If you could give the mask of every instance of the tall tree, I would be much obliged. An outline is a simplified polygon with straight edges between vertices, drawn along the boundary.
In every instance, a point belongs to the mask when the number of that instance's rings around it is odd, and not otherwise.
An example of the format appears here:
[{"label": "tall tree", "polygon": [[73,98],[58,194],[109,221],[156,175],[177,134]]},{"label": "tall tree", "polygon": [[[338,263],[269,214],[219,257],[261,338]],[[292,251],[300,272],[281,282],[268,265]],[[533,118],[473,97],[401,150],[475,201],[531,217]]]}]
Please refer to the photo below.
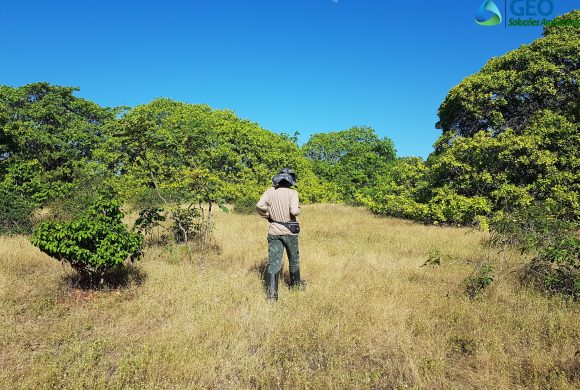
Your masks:
[{"label": "tall tree", "polygon": [[443,130],[444,136],[437,145],[437,151],[456,136],[471,136],[480,131],[488,131],[495,135],[509,128],[517,132],[525,131],[536,113],[545,110],[562,115],[572,122],[578,122],[580,118],[580,85],[580,28],[566,24],[565,20],[580,20],[580,10],[576,10],[555,19],[555,24],[545,28],[544,37],[499,57],[493,58],[477,73],[466,78],[459,84],[451,89],[439,109],[439,121],[436,125]]},{"label": "tall tree", "polygon": [[440,120],[437,124],[443,131],[426,163],[425,169],[420,171],[418,189],[401,192],[399,187],[381,186],[365,196],[365,203],[377,212],[390,213],[427,221],[469,223],[487,216],[500,217],[505,212],[528,207],[535,202],[541,202],[551,214],[563,219],[580,220],[580,29],[567,22],[580,19],[580,11],[574,11],[555,19],[555,23],[545,28],[544,37],[499,57],[493,58],[477,73],[466,78],[449,92],[439,109]]},{"label": "tall tree", "polygon": [[116,111],[104,108],[84,99],[73,96],[77,88],[55,86],[47,83],[36,83],[17,88],[0,85],[0,190],[11,195],[21,205],[25,204],[32,208],[63,194],[72,189],[83,168],[93,157],[93,151],[106,137],[105,126],[115,118]]},{"label": "tall tree", "polygon": [[303,147],[303,154],[312,161],[316,174],[323,178],[340,186],[343,197],[348,201],[354,201],[356,193],[363,188],[375,185],[382,174],[383,175],[395,158],[395,150],[393,142],[387,138],[380,139],[372,129],[367,127],[354,127],[346,130],[328,133],[321,133],[312,135],[309,140]]}]

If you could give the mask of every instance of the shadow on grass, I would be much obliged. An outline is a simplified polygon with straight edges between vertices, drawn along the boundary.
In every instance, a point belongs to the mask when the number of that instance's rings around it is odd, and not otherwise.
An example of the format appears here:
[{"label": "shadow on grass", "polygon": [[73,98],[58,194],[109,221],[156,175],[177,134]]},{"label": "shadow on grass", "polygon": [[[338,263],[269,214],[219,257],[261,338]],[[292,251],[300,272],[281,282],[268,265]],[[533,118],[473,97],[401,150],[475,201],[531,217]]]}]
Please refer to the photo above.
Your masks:
[{"label": "shadow on grass", "polygon": [[[250,270],[256,273],[262,282],[263,287],[265,292],[267,288],[266,283],[266,273],[268,266],[268,258],[264,258],[255,262],[250,268]],[[283,262],[280,272],[280,281],[284,283],[288,287],[290,287],[290,280],[289,273],[285,271]]]},{"label": "shadow on grass", "polygon": [[70,287],[85,290],[106,290],[127,288],[134,285],[139,286],[146,280],[146,274],[139,268],[131,263],[124,266],[113,270],[105,274],[102,278],[99,276],[92,276],[75,272],[67,275],[63,278],[65,283]]}]

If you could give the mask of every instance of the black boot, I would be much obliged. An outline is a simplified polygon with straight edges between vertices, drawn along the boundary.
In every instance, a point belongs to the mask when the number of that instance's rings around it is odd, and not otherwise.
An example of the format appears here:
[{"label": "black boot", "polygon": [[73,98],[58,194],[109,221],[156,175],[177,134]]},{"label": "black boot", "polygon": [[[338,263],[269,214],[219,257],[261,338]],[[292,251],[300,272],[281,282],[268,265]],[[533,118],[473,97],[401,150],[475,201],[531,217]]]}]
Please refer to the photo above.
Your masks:
[{"label": "black boot", "polygon": [[267,299],[279,300],[278,299],[278,289],[279,277],[279,273],[273,274],[269,272],[266,272],[267,297]]},{"label": "black boot", "polygon": [[300,290],[304,290],[306,287],[306,282],[300,278],[300,271],[299,269],[295,271],[290,271],[290,288],[295,288]]}]

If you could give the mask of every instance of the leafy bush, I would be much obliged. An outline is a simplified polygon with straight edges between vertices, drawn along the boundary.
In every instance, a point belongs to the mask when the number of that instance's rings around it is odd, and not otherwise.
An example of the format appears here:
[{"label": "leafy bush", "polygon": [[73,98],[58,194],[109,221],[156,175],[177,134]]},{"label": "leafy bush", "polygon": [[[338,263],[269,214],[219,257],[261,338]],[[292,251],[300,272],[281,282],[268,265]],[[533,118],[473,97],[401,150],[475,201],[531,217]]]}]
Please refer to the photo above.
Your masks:
[{"label": "leafy bush", "polygon": [[477,298],[483,290],[487,288],[494,280],[492,273],[494,268],[489,264],[484,264],[471,276],[467,279],[466,292],[471,299]]},{"label": "leafy bush", "polygon": [[21,234],[30,233],[32,226],[32,221],[31,214],[35,206],[25,198],[7,189],[0,187],[0,233],[17,234]]},{"label": "leafy bush", "polygon": [[485,216],[491,213],[491,205],[488,199],[478,196],[470,197],[462,196],[447,188],[440,188],[435,191],[435,195],[429,203],[429,214],[430,220],[434,221],[463,224],[473,224],[478,216]]},{"label": "leafy bush", "polygon": [[[60,195],[65,194],[73,187],[73,183],[87,165],[94,161],[98,150],[107,137],[107,125],[115,120],[116,110],[101,107],[90,101],[74,96],[78,88],[63,87],[41,82],[16,88],[0,85],[0,184],[15,189],[27,200],[40,206]],[[88,171],[95,171],[93,166]]]},{"label": "leafy bush", "polygon": [[[178,205],[169,205],[165,208],[155,207],[149,207],[142,210],[134,225],[134,229],[143,234],[151,234],[156,227],[166,230],[173,235],[176,243],[185,243],[195,238],[207,239],[206,233],[209,233],[213,227],[209,214],[205,215],[201,206],[196,207],[192,204],[187,208],[183,208]],[[169,221],[169,224],[161,224],[165,221]]]},{"label": "leafy bush", "polygon": [[169,212],[170,218],[172,221],[171,229],[177,243],[187,242],[194,237],[201,237],[205,229],[211,230],[211,222],[204,219],[201,211],[197,208],[188,208],[186,209],[176,208]]},{"label": "leafy bush", "polygon": [[524,279],[533,283],[543,289],[552,293],[560,293],[571,296],[575,299],[580,299],[580,240],[577,236],[577,224],[559,219],[561,212],[559,207],[554,209],[538,203],[534,203],[528,207],[510,212],[496,215],[491,224],[491,243],[497,245],[505,245],[514,246],[525,252],[532,252],[535,256],[525,270]]},{"label": "leafy bush", "polygon": [[444,257],[444,256],[439,249],[434,248],[428,251],[428,258],[425,262],[421,267],[426,266],[434,267],[436,266],[440,266]]},{"label": "leafy bush", "polygon": [[99,284],[103,284],[103,278],[111,271],[121,268],[126,260],[130,257],[132,261],[140,257],[143,238],[142,234],[129,232],[122,222],[123,214],[120,209],[120,203],[108,196],[102,195],[92,204],[85,214],[71,221],[64,222],[48,221],[39,224],[34,231],[31,242],[46,254],[59,260],[68,262],[82,277],[94,281],[97,276],[99,280]]},{"label": "leafy bush", "polygon": [[374,213],[387,215],[404,218],[408,218],[419,221],[433,223],[482,224],[486,216],[491,213],[491,206],[489,201],[482,197],[467,197],[459,195],[448,189],[438,189],[435,196],[430,200],[428,204],[420,203],[413,199],[407,194],[399,195],[374,193],[369,196],[359,195],[357,198],[359,202],[367,206]]},{"label": "leafy bush", "polygon": [[235,201],[234,206],[234,212],[240,214],[250,215],[256,213],[256,205],[257,201],[256,197],[250,196],[245,196]]},{"label": "leafy bush", "polygon": [[163,213],[163,209],[156,207],[152,207],[150,208],[146,208],[141,211],[134,225],[134,229],[138,231],[143,234],[150,234],[156,226],[160,226],[160,222],[166,221],[166,217],[161,213]]},{"label": "leafy bush", "polygon": [[[493,58],[477,73],[468,77],[449,91],[438,112],[441,135],[434,145],[435,149],[424,162],[411,160],[397,160],[385,169],[377,170],[381,177],[374,181],[359,200],[377,213],[410,218],[426,222],[469,224],[476,223],[485,231],[487,218],[527,207],[534,202],[541,202],[545,205],[559,206],[557,219],[580,222],[580,177],[578,166],[580,155],[579,107],[580,95],[578,84],[580,34],[576,27],[546,26],[544,37],[499,57]],[[315,148],[306,151],[326,158],[325,152],[335,150]],[[580,11],[572,11],[558,19],[575,20]]]},{"label": "leafy bush", "polygon": [[492,220],[490,225],[491,229],[491,242],[495,245],[508,245],[515,246],[524,251],[537,251],[555,245],[562,237],[567,235],[570,230],[573,230],[574,226],[572,222],[560,220],[557,216],[559,210],[552,210],[540,203],[534,203],[526,207],[514,210],[510,212],[501,212],[496,214]]},{"label": "leafy bush", "polygon": [[417,202],[405,195],[384,195],[379,198],[371,199],[366,199],[359,197],[362,203],[368,206],[372,212],[402,218],[409,218],[422,221],[425,220],[429,210],[428,206]]},{"label": "leafy bush", "polygon": [[380,139],[373,129],[366,127],[354,127],[349,129],[336,132],[313,134],[308,141],[302,148],[304,155],[311,161],[314,172],[319,178],[337,185],[336,189],[339,193],[341,198],[349,203],[355,203],[357,194],[361,189],[374,186],[395,158],[395,150],[393,142],[387,138]]},{"label": "leafy bush", "polygon": [[528,278],[535,282],[546,290],[553,293],[561,293],[570,296],[575,299],[580,299],[580,239],[574,236],[570,236],[563,239],[557,243],[543,249],[531,262],[528,268]]}]

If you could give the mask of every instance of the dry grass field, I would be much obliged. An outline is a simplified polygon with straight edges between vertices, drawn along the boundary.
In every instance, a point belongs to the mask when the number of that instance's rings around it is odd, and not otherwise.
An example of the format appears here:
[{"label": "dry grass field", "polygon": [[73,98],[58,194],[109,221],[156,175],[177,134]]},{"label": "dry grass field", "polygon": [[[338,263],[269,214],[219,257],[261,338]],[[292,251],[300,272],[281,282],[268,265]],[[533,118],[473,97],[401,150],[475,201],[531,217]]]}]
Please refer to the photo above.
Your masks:
[{"label": "dry grass field", "polygon": [[[147,247],[145,256],[132,270],[128,286],[115,290],[93,291],[74,288],[71,269],[42,254],[23,237],[0,237],[0,387],[8,389],[55,388],[108,388],[323,389],[469,389],[571,389],[580,387],[580,307],[557,297],[549,298],[517,283],[519,270],[526,260],[517,253],[491,251],[481,244],[485,234],[462,228],[427,226],[397,219],[375,217],[363,209],[336,205],[312,205],[303,207],[301,242],[302,276],[309,282],[307,291],[290,291],[281,283],[279,302],[266,303],[260,273],[266,258],[266,223],[258,217],[219,213],[216,217],[215,241],[220,249],[202,259],[196,252],[191,255],[182,247]],[[494,266],[494,281],[476,300],[467,298],[464,281],[485,261]],[[441,266],[422,266],[435,250],[440,252]]]}]

